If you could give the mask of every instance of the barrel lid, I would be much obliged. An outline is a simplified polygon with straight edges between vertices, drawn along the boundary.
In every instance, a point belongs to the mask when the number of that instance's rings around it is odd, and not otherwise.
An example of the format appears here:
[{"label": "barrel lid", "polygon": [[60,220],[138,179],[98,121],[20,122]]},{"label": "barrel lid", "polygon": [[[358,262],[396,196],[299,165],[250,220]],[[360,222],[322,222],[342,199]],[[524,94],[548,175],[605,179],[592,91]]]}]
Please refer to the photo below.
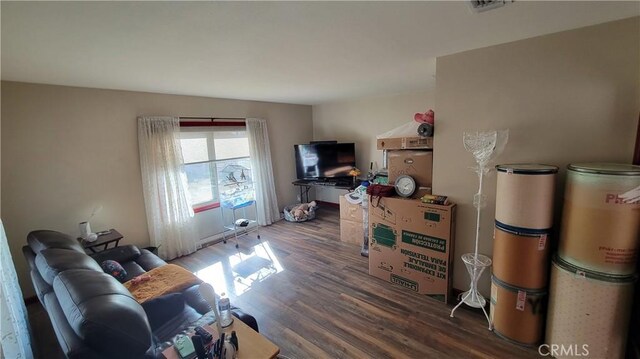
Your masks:
[{"label": "barrel lid", "polygon": [[640,176],[640,166],[632,165],[628,164],[610,163],[578,163],[576,164],[570,164],[567,166],[568,170],[573,171],[586,173],[599,174],[615,175]]},{"label": "barrel lid", "polygon": [[551,228],[545,229],[532,229],[513,226],[508,225],[495,220],[495,226],[499,229],[509,233],[521,236],[538,236],[546,234],[550,234],[552,230]]},{"label": "barrel lid", "polygon": [[491,276],[491,281],[495,284],[512,292],[525,291],[527,295],[538,296],[542,296],[547,294],[547,291],[544,289],[530,289],[514,286],[503,281],[499,279],[494,275]]},{"label": "barrel lid", "polygon": [[636,275],[618,275],[608,274],[597,272],[582,268],[570,263],[563,259],[557,254],[555,254],[552,260],[553,264],[564,270],[574,274],[578,277],[582,277],[596,280],[617,283],[630,283],[636,280]]},{"label": "barrel lid", "polygon": [[558,172],[558,168],[557,166],[542,164],[528,164],[502,164],[496,165],[497,171],[502,172],[533,175],[538,174],[553,174]]}]

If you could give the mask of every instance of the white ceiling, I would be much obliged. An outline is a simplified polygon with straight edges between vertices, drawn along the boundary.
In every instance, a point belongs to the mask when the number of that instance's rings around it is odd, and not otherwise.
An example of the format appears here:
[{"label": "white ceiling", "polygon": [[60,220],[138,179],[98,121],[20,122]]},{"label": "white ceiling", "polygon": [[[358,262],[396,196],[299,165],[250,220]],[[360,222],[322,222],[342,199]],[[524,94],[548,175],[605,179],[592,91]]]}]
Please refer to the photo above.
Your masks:
[{"label": "white ceiling", "polygon": [[255,100],[308,104],[428,89],[435,85],[435,57],[564,30],[640,15],[640,2],[539,2],[517,1],[495,10],[482,13],[472,13],[467,2],[37,2],[1,2],[1,74],[3,80]]}]

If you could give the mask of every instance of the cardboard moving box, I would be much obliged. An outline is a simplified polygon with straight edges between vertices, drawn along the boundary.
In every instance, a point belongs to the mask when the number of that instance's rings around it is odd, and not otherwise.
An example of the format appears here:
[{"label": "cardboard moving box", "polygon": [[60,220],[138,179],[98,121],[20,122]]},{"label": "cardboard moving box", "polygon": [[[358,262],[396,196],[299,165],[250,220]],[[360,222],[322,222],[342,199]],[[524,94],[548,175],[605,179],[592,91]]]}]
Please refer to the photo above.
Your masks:
[{"label": "cardboard moving box", "polygon": [[393,150],[388,152],[388,167],[389,183],[393,184],[400,175],[409,175],[414,179],[418,187],[418,189],[412,198],[418,198],[426,194],[431,194],[433,158],[433,150]]},{"label": "cardboard moving box", "polygon": [[382,198],[376,207],[369,205],[369,236],[370,240],[369,257],[369,274],[404,287],[420,294],[424,294],[445,302],[449,302],[452,285],[455,219],[455,204],[443,205],[426,204],[417,199],[392,198]]},{"label": "cardboard moving box", "polygon": [[357,244],[362,245],[364,238],[364,223],[360,222],[353,221],[342,219],[340,221],[340,240],[343,242]]},{"label": "cardboard moving box", "polygon": [[389,138],[377,139],[377,150],[389,150],[412,149],[433,149],[433,137],[422,137],[416,136],[414,137],[407,137]]},{"label": "cardboard moving box", "polygon": [[340,220],[344,219],[358,222],[363,223],[363,209],[361,204],[353,204],[347,201],[344,196],[341,195],[339,199],[340,205]]},{"label": "cardboard moving box", "polygon": [[340,196],[340,240],[343,242],[358,244],[363,244],[365,230],[363,222],[364,221],[363,214],[363,209],[361,204],[353,204],[347,201],[344,196]]}]

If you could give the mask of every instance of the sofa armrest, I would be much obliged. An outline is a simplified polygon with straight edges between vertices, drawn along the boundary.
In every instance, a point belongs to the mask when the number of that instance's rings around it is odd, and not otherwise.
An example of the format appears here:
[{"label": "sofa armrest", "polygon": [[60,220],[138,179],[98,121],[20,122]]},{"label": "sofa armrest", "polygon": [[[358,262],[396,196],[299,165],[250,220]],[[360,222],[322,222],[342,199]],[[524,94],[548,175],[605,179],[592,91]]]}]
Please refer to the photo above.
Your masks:
[{"label": "sofa armrest", "polygon": [[[191,287],[182,292],[184,299],[187,304],[193,308],[201,314],[205,314],[212,310],[212,309],[208,303],[201,295],[199,291],[199,285],[195,285]],[[256,319],[252,316],[244,312],[240,308],[232,307],[231,312],[243,322],[257,332],[259,332],[259,328]],[[216,295],[217,299],[219,297]]]},{"label": "sofa armrest", "polygon": [[141,267],[146,271],[168,264],[166,262],[156,255],[145,249],[139,251],[141,252],[140,256],[135,260],[137,264]]},{"label": "sofa armrest", "polygon": [[132,245],[126,245],[109,249],[96,253],[89,255],[99,264],[106,260],[113,260],[122,263],[131,261],[135,261],[141,254],[140,250],[136,246]]},{"label": "sofa armrest", "polygon": [[185,301],[182,293],[171,293],[147,301],[141,305],[147,316],[152,331],[155,331],[167,322],[184,311]]},{"label": "sofa armrest", "polygon": [[253,316],[243,312],[243,311],[238,308],[236,308],[231,310],[232,314],[234,315],[245,324],[250,327],[255,331],[259,333],[259,329],[257,321]]},{"label": "sofa armrest", "polygon": [[206,300],[202,296],[199,291],[200,284],[189,287],[183,291],[184,298],[186,303],[190,306],[194,308],[199,314],[204,314],[212,310],[212,309]]}]

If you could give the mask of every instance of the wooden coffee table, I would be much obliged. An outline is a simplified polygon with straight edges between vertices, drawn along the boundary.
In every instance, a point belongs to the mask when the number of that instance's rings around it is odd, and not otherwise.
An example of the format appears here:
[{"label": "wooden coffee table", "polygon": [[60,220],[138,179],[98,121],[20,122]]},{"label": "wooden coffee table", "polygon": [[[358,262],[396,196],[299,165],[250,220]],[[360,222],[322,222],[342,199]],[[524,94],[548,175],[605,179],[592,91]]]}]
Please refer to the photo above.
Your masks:
[{"label": "wooden coffee table", "polygon": [[[263,336],[258,333],[234,316],[234,321],[232,325],[222,329],[224,333],[229,334],[235,330],[238,338],[239,349],[237,355],[237,359],[262,359],[260,358],[271,359],[276,358],[280,351],[278,347]],[[171,346],[163,351],[162,353],[166,359],[181,359],[175,349]],[[203,327],[213,334],[214,340],[219,338],[216,327],[214,325]]]}]

